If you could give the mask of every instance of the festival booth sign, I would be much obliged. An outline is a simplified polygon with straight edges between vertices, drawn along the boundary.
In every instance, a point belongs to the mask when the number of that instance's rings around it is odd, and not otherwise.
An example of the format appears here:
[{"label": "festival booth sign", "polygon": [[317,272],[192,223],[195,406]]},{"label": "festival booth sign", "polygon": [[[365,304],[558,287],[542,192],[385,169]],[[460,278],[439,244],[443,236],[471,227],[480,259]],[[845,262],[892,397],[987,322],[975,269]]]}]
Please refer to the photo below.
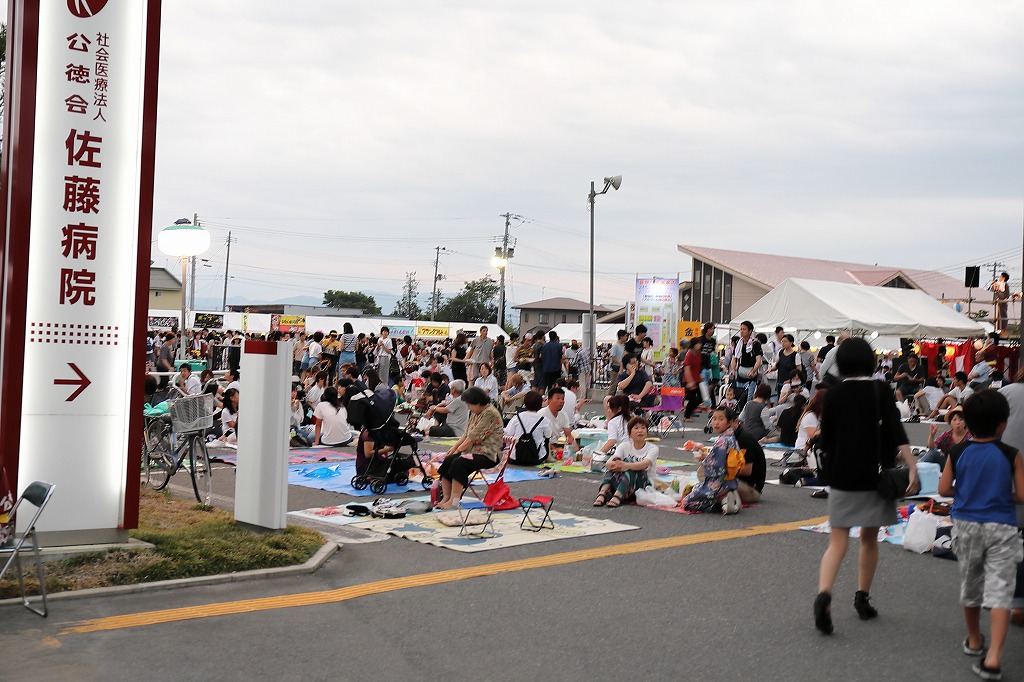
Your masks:
[{"label": "festival booth sign", "polygon": [[921,290],[866,286],[827,281],[792,278],[786,280],[744,311],[734,316],[735,321],[750,320],[756,330],[771,331],[779,324],[788,330],[807,330],[834,333],[845,331],[858,335],[874,332],[883,335],[920,339],[950,338],[961,339],[982,336],[985,329],[976,322],[946,306]]},{"label": "festival booth sign", "polygon": [[192,315],[191,329],[213,329],[218,330],[223,329],[224,319],[224,314],[218,313],[194,312]]},{"label": "festival booth sign", "polygon": [[417,326],[415,335],[417,338],[430,339],[440,339],[447,338],[449,334],[449,330],[447,322],[442,324],[420,325]]},{"label": "festival booth sign", "polygon": [[167,330],[179,328],[179,315],[151,315],[147,316],[147,328],[150,330]]},{"label": "festival booth sign", "polygon": [[[578,340],[582,342],[583,338],[583,325],[580,323],[563,323],[556,325],[553,329],[564,344],[574,339]],[[615,324],[597,324],[596,343],[603,344],[610,344],[615,342],[617,338],[617,331],[622,328],[621,325]]]},{"label": "festival booth sign", "polygon": [[678,298],[679,278],[651,278],[636,278],[635,313],[631,319],[636,321],[634,325],[644,324],[647,328],[647,336],[653,340],[654,360],[664,360],[667,355],[667,348],[675,346],[678,339],[675,337],[679,315],[679,303]]},{"label": "festival booth sign", "polygon": [[701,336],[701,322],[697,321],[679,321],[677,325],[677,340],[681,342],[686,342],[686,346],[694,338]]},{"label": "festival booth sign", "polygon": [[[2,463],[19,491],[37,479],[55,484],[56,493],[38,524],[48,544],[123,541],[137,524],[142,423],[142,376],[144,372],[154,169],[160,10],[160,0],[11,0],[8,4],[8,93],[2,159],[4,258],[1,433]],[[54,443],[54,434],[64,435],[62,444]]]},{"label": "festival booth sign", "polygon": [[304,333],[306,326],[306,317],[303,315],[287,315],[271,314],[271,331],[278,331],[282,333]]}]

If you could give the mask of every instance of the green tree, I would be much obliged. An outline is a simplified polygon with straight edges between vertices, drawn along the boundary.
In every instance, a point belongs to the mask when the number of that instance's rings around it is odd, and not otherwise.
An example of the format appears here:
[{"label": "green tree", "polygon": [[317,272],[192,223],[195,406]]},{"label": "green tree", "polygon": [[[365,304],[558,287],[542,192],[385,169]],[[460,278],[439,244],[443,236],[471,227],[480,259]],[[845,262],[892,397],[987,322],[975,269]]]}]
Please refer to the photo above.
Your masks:
[{"label": "green tree", "polygon": [[328,290],[324,292],[323,305],[336,308],[351,308],[360,309],[365,315],[378,315],[382,314],[381,309],[373,297],[359,292],[348,292],[337,290]]},{"label": "green tree", "polygon": [[412,320],[417,320],[423,313],[417,300],[418,292],[418,282],[415,278],[416,272],[407,272],[405,283],[403,287],[402,296],[397,300],[392,316],[401,317]]},{"label": "green tree", "polygon": [[496,319],[498,310],[497,299],[499,284],[488,275],[483,278],[467,282],[462,290],[444,301],[439,308],[437,314],[437,320],[441,321],[470,322],[489,322]]}]

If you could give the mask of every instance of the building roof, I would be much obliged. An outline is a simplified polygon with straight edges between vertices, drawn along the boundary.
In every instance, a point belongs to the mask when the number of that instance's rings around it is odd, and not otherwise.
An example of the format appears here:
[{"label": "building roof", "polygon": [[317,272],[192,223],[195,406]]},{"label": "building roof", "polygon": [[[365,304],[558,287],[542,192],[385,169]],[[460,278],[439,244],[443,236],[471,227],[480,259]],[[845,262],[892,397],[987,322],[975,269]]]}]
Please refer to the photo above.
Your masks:
[{"label": "building roof", "polygon": [[169,271],[165,268],[159,267],[150,267],[150,276],[149,289],[154,290],[167,290],[180,291],[182,287],[181,282]]},{"label": "building roof", "polygon": [[897,277],[901,277],[909,284],[926,292],[934,298],[967,298],[969,292],[961,281],[940,272],[878,265],[871,265],[770,254],[763,254],[678,244],[678,250],[699,260],[717,265],[737,276],[769,288],[775,288],[787,279],[794,277],[876,286],[881,286]]},{"label": "building roof", "polygon": [[[533,302],[512,306],[513,309],[522,309],[531,310],[535,309],[550,310],[563,310],[589,312],[590,307],[590,303],[566,297],[556,297]],[[595,304],[595,312],[604,312],[613,310],[616,308]]]}]

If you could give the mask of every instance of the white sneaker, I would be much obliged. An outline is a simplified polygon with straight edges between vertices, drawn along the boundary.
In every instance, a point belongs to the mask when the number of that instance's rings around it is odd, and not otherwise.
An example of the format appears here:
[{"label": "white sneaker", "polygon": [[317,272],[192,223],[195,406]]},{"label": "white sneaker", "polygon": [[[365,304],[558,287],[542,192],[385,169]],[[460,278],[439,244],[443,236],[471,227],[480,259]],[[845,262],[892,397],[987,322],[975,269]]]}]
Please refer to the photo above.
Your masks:
[{"label": "white sneaker", "polygon": [[742,507],[742,504],[738,492],[733,489],[726,494],[721,503],[723,515],[732,515],[738,513]]}]

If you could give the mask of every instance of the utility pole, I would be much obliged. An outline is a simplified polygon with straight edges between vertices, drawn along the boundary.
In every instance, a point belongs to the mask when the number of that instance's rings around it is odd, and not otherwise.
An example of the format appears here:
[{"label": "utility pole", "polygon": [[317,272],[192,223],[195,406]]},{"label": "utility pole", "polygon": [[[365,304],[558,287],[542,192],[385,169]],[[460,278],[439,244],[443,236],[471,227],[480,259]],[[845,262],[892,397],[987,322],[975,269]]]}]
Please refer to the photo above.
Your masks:
[{"label": "utility pole", "polygon": [[432,293],[430,318],[431,322],[435,320],[437,301],[437,282],[445,276],[438,274],[439,256],[441,251],[447,251],[446,247],[437,246],[435,249],[435,257],[433,286]]},{"label": "utility pole", "polygon": [[232,240],[231,231],[229,231],[227,242],[223,291],[222,302],[222,312],[226,312],[226,301],[229,277],[228,270],[229,272],[230,254],[230,245]]},{"label": "utility pole", "polygon": [[[191,274],[189,300],[189,308],[194,311],[195,309],[196,261],[195,256],[189,257],[191,268]],[[194,213],[193,221],[193,225],[199,227],[198,217],[197,213]]]},{"label": "utility pole", "polygon": [[500,278],[498,314],[498,326],[504,330],[505,314],[505,272],[508,262],[514,255],[514,249],[509,249],[509,239],[510,221],[513,217],[521,221],[522,217],[508,212],[499,216],[505,218],[505,229],[500,253],[496,253],[495,261],[500,273]]}]

